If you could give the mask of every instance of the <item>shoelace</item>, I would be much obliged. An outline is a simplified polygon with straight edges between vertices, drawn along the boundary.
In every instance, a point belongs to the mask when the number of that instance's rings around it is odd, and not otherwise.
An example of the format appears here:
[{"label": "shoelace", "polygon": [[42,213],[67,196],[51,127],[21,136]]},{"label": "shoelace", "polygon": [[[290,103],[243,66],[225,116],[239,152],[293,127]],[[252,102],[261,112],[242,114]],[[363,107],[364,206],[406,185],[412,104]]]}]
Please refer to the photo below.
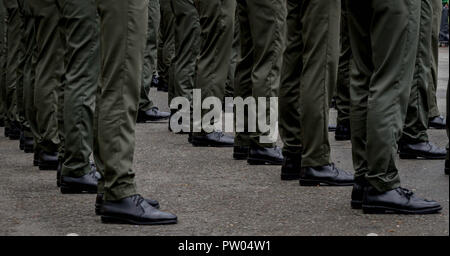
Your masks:
[{"label": "shoelace", "polygon": [[415,194],[410,190],[405,188],[400,187],[400,188],[397,190],[401,193],[406,197],[409,199]]}]

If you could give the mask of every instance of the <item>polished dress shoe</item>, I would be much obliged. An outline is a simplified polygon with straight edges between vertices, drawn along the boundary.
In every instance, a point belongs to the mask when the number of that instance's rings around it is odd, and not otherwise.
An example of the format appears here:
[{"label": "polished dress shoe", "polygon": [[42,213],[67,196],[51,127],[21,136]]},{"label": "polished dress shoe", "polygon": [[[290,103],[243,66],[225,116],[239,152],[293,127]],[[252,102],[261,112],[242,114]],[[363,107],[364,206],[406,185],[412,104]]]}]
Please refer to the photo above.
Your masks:
[{"label": "polished dress shoe", "polygon": [[351,197],[351,208],[354,209],[362,209],[362,206],[364,194],[364,190],[366,186],[363,185],[357,182],[355,182],[353,186]]},{"label": "polished dress shoe", "polygon": [[331,132],[335,132],[337,128],[337,126],[335,125],[330,124],[328,127],[328,131]]},{"label": "polished dress shoe", "polygon": [[438,117],[430,118],[429,120],[429,124],[428,122],[429,128],[442,129],[446,129],[446,122],[445,118],[441,116],[436,116]]},{"label": "polished dress shoe", "polygon": [[[101,215],[101,207],[104,201],[103,198],[104,198],[104,194],[102,193],[98,193],[100,194],[97,194],[95,205],[95,214],[97,215]],[[153,207],[157,209],[160,209],[160,205],[158,201],[157,200],[149,199],[145,199],[149,205],[150,204]]]},{"label": "polished dress shoe", "polygon": [[97,194],[97,189],[98,181],[101,177],[100,173],[91,170],[88,174],[80,177],[73,177],[65,176],[61,175],[61,185],[60,189],[62,194],[80,194],[84,193],[91,194]]},{"label": "polished dress shoe", "polygon": [[151,85],[149,86],[157,88],[159,83],[159,76],[155,75],[154,74],[152,78]]},{"label": "polished dress shoe", "polygon": [[349,122],[345,122],[343,123],[338,123],[335,133],[335,140],[338,141],[346,141],[351,139],[350,126]]},{"label": "polished dress shoe", "polygon": [[25,152],[26,153],[33,153],[34,151],[34,139],[31,137],[26,137],[23,131],[22,133],[21,131],[19,148]]},{"label": "polished dress shoe", "polygon": [[8,135],[7,137],[11,140],[20,140],[20,137],[21,131],[18,124],[14,122],[11,125],[11,126],[8,131]]},{"label": "polished dress shoe", "polygon": [[[58,160],[57,175],[57,187],[60,187],[61,185],[61,176],[62,168],[64,160],[60,159]],[[90,161],[90,168],[91,172],[97,173],[97,169],[95,163],[92,161]]]},{"label": "polished dress shoe", "polygon": [[57,170],[58,164],[58,153],[54,152],[50,153],[42,151],[39,152],[39,156],[38,165],[40,170]]},{"label": "polished dress shoe", "polygon": [[400,143],[399,146],[399,155],[401,159],[415,159],[419,158],[432,159],[436,160],[437,159],[445,159],[446,157],[446,150],[444,149],[439,148],[430,142],[423,142],[421,143],[412,144]]},{"label": "polished dress shoe", "polygon": [[191,138],[191,142],[193,146],[198,147],[233,147],[234,143],[234,137],[226,134],[222,132],[211,132],[213,133],[201,134],[192,134]]},{"label": "polished dress shoe", "polygon": [[398,188],[385,192],[380,192],[371,186],[369,186],[364,189],[364,194],[362,206],[363,213],[368,214],[392,213],[409,214],[431,214],[440,212],[442,208],[439,203],[429,200],[417,198],[410,190],[402,188]]},{"label": "polished dress shoe", "polygon": [[297,180],[300,178],[301,160],[302,156],[301,153],[294,154],[285,152],[286,153],[283,153],[284,158],[281,170],[281,180]]},{"label": "polished dress shoe", "polygon": [[145,111],[143,111],[139,110],[138,112],[137,123],[145,123],[149,121],[157,121],[168,120],[170,116],[170,114],[169,112],[165,112],[159,111],[160,110],[156,107],[154,107],[149,110]]},{"label": "polished dress shoe", "polygon": [[9,137],[9,133],[10,129],[9,127],[5,127],[4,130],[4,137],[8,138]]},{"label": "polished dress shoe", "polygon": [[157,91],[166,92],[168,92],[168,84],[164,82],[161,80],[159,80],[158,83],[157,87]]},{"label": "polished dress shoe", "polygon": [[269,148],[255,147],[250,147],[249,154],[247,161],[248,164],[253,165],[282,165],[284,157],[283,158],[282,150],[278,147]]},{"label": "polished dress shoe", "polygon": [[247,160],[249,155],[249,147],[243,146],[234,146],[233,149],[233,159],[238,160]]},{"label": "polished dress shoe", "polygon": [[138,225],[154,225],[177,224],[177,218],[174,214],[163,212],[153,207],[140,195],[135,195],[115,201],[110,201],[104,200],[100,208],[101,219],[103,223],[129,224]]},{"label": "polished dress shoe", "polygon": [[0,119],[0,127],[5,127],[5,124],[4,119]]},{"label": "polished dress shoe", "polygon": [[352,186],[354,183],[354,175],[353,175],[346,171],[342,170],[338,168],[333,164],[317,167],[302,167],[300,174],[300,186],[317,186],[323,184],[330,186]]}]

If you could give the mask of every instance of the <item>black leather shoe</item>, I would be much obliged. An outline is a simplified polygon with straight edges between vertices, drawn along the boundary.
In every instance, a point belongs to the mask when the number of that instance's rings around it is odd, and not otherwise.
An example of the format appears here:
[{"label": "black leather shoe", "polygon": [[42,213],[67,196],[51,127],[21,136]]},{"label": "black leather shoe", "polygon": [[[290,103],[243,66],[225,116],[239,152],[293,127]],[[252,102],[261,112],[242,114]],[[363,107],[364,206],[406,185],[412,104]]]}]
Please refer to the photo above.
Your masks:
[{"label": "black leather shoe", "polygon": [[159,83],[159,76],[155,75],[153,75],[151,83],[151,87],[153,87],[157,88]]},{"label": "black leather shoe", "polygon": [[281,180],[297,180],[300,178],[301,160],[301,153],[295,154],[284,152],[286,153],[283,153],[284,158],[281,170]]},{"label": "black leather shoe", "polygon": [[449,164],[450,161],[448,160],[446,160],[445,163],[445,173],[446,175],[450,175],[450,162]]},{"label": "black leather shoe", "polygon": [[330,186],[352,186],[354,183],[354,175],[353,175],[346,171],[342,170],[338,168],[333,164],[317,167],[302,167],[300,174],[300,186],[317,186],[323,184]]},{"label": "black leather shoe", "polygon": [[58,164],[58,153],[54,152],[50,153],[42,151],[39,154],[39,159],[38,163],[40,171],[41,170],[57,170]]},{"label": "black leather shoe", "polygon": [[283,156],[282,151],[279,147],[267,148],[254,147],[250,147],[249,154],[249,156],[247,160],[247,163],[251,165],[282,165],[284,157]]},{"label": "black leather shoe", "polygon": [[157,91],[168,92],[168,84],[164,82],[161,80],[159,80],[158,83],[157,87]]},{"label": "black leather shoe", "polygon": [[19,127],[19,125],[14,122],[10,124],[12,125],[11,126],[8,131],[8,138],[11,140],[18,140],[20,139],[20,135],[21,131]]},{"label": "black leather shoe", "polygon": [[34,151],[34,139],[31,137],[26,137],[24,133],[25,132],[21,132],[20,139],[20,146],[19,146],[21,150],[22,150],[26,153],[33,153]]},{"label": "black leather shoe", "polygon": [[369,186],[364,189],[363,204],[362,205],[363,213],[368,214],[392,213],[409,214],[431,214],[440,212],[442,208],[438,202],[417,198],[410,190],[402,188],[398,188],[385,192],[378,192],[374,187]]},{"label": "black leather shoe", "polygon": [[364,194],[364,190],[365,186],[362,185],[356,182],[355,182],[353,186],[353,188],[351,196],[351,208],[354,209],[362,209],[363,198]]},{"label": "black leather shoe", "polygon": [[0,119],[0,127],[5,127],[5,124],[4,119]]},{"label": "black leather shoe", "polygon": [[399,155],[401,159],[415,159],[419,158],[432,159],[445,159],[446,157],[446,150],[444,149],[439,148],[433,144],[429,142],[421,142],[423,143],[412,144],[408,144],[400,143],[399,146]]},{"label": "black leather shoe", "polygon": [[149,121],[157,121],[168,120],[170,116],[170,114],[169,112],[165,112],[159,111],[160,110],[156,107],[154,107],[147,111],[143,111],[139,110],[138,112],[137,123],[145,123]]},{"label": "black leather shoe", "polygon": [[196,135],[198,134],[193,134],[191,138],[191,142],[193,146],[198,147],[233,147],[234,143],[234,137],[233,137],[222,132],[211,132],[213,133],[204,134]]},{"label": "black leather shoe", "polygon": [[328,127],[328,131],[331,132],[335,132],[337,128],[337,126],[335,125],[330,124]]},{"label": "black leather shoe", "polygon": [[4,132],[4,137],[8,138],[9,136],[9,131],[10,131],[9,127],[5,127]]},{"label": "black leather shoe", "polygon": [[153,207],[140,195],[135,195],[116,201],[108,201],[104,200],[100,208],[101,218],[103,223],[129,224],[138,225],[154,225],[177,224],[177,218],[174,214],[163,212]]},{"label": "black leather shoe", "polygon": [[249,147],[241,146],[234,146],[233,149],[233,159],[238,160],[247,160],[249,155]]},{"label": "black leather shoe", "polygon": [[61,176],[61,185],[60,189],[62,194],[83,194],[81,193],[96,194],[97,192],[97,187],[98,181],[101,177],[100,173],[94,171],[90,171],[89,173],[83,176],[78,178],[66,176]]},{"label": "black leather shoe", "polygon": [[442,129],[446,129],[446,122],[445,118],[441,116],[436,116],[438,117],[430,118],[429,120],[429,124],[428,122],[429,128]]},{"label": "black leather shoe", "polygon": [[342,123],[338,123],[335,133],[335,140],[338,141],[346,141],[351,139],[350,125],[349,122],[344,122]]},{"label": "black leather shoe", "polygon": [[[103,200],[103,194],[97,194],[95,205],[95,214],[97,215],[101,215],[101,207],[104,201]],[[145,199],[145,201],[153,207],[157,209],[160,209],[160,205],[158,201],[157,200],[149,199]]]}]

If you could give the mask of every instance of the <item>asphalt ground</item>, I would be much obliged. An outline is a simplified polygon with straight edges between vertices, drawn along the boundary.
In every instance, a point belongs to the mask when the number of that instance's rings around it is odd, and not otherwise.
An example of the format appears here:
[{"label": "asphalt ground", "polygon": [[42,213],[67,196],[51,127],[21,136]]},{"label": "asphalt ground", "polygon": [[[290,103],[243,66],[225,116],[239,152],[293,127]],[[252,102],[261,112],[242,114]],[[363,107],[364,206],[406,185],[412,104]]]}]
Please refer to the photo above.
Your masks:
[{"label": "asphalt ground", "polygon": [[[25,154],[18,150],[18,141],[10,141],[0,135],[0,235],[39,235],[64,236],[69,234],[86,235],[196,235],[353,235],[364,236],[371,234],[391,236],[402,235],[449,235],[449,177],[444,175],[444,161],[414,160],[398,160],[403,186],[412,189],[420,196],[439,201],[443,207],[443,212],[433,215],[365,215],[359,210],[351,210],[350,205],[351,187],[300,187],[297,181],[286,182],[280,180],[280,166],[250,166],[244,161],[232,160],[232,148],[194,148],[187,141],[187,136],[170,134],[167,123],[150,123],[137,125],[135,162],[138,190],[144,196],[159,199],[163,209],[177,214],[179,221],[177,225],[157,226],[105,225],[94,213],[95,195],[63,195],[56,189],[56,172],[40,171],[32,165],[32,154]],[[338,167],[353,171],[350,142],[336,142],[330,132],[333,159]],[[445,114],[445,90],[449,76],[448,48],[442,48],[438,95],[440,110]],[[444,130],[429,130],[431,141],[444,148],[448,140]],[[153,89],[151,93],[156,104],[163,110],[168,110],[166,93],[157,92]],[[332,109],[330,122],[335,123],[336,112]]]}]

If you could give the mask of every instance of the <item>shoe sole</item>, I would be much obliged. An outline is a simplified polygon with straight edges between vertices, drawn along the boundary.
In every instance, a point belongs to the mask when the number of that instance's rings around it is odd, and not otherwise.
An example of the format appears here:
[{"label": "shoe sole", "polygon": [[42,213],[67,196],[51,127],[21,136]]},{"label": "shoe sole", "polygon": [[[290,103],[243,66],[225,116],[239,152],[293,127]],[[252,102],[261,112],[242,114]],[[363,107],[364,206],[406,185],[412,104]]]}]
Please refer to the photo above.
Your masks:
[{"label": "shoe sole", "polygon": [[38,164],[39,168],[39,170],[46,171],[56,171],[58,167],[57,163],[56,165],[52,165]]},{"label": "shoe sole", "polygon": [[164,121],[169,120],[170,117],[166,117],[168,118],[154,118],[146,120],[137,120],[137,123],[141,124],[145,123],[152,122]]},{"label": "shoe sole", "polygon": [[363,213],[366,214],[411,214],[409,215],[417,214],[432,214],[440,212],[442,209],[442,207],[437,207],[433,208],[414,211],[408,210],[398,209],[389,207],[379,206],[362,205]]},{"label": "shoe sole", "polygon": [[127,219],[121,218],[121,217],[101,216],[101,219],[102,223],[109,224],[122,224],[141,225],[164,225],[177,224],[177,220],[153,221],[155,222],[144,222]]},{"label": "shoe sole", "polygon": [[97,189],[94,189],[82,186],[78,187],[72,187],[68,186],[65,184],[61,183],[60,186],[60,190],[62,194],[97,194]]},{"label": "shoe sole", "polygon": [[217,144],[206,142],[191,141],[190,143],[195,147],[213,147],[222,148],[231,147],[235,146],[233,144],[227,145],[221,144]]},{"label": "shoe sole", "polygon": [[416,154],[406,153],[400,153],[399,155],[400,159],[407,160],[419,159],[436,160],[442,160],[446,159],[446,155],[440,156],[432,156],[420,154],[414,153]]},{"label": "shoe sole", "polygon": [[275,161],[264,159],[250,158],[250,156],[247,160],[247,163],[250,165],[282,165],[282,161]]},{"label": "shoe sole", "polygon": [[323,185],[330,186],[352,186],[354,185],[353,181],[352,183],[338,183],[326,181],[310,180],[300,179],[300,186],[319,186],[325,184]]}]

